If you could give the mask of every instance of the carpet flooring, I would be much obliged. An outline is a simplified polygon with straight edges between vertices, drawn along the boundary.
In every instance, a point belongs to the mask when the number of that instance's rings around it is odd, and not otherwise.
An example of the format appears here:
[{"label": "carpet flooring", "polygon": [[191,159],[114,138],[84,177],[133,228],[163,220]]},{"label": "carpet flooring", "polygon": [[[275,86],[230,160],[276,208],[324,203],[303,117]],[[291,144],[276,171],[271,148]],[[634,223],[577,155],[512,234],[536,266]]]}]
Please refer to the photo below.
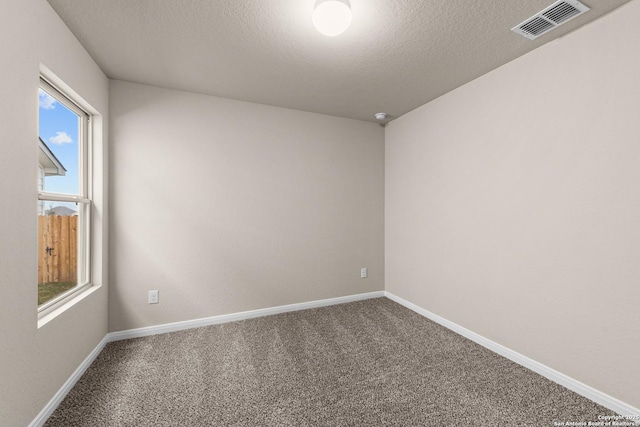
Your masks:
[{"label": "carpet flooring", "polygon": [[177,332],[109,343],[47,421],[46,426],[429,426],[552,426],[557,423],[598,421],[598,415],[615,415],[608,410],[583,397],[460,336],[386,298],[368,300],[217,325]]}]

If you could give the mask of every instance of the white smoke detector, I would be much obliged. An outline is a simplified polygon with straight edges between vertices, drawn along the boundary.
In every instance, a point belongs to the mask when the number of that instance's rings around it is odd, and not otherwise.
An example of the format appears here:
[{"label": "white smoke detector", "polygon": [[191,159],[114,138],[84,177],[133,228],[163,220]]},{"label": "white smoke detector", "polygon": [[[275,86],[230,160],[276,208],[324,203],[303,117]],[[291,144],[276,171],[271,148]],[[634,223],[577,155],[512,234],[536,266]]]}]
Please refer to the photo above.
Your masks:
[{"label": "white smoke detector", "polygon": [[387,115],[387,113],[381,112],[375,114],[375,118],[380,121],[382,121],[386,119]]}]

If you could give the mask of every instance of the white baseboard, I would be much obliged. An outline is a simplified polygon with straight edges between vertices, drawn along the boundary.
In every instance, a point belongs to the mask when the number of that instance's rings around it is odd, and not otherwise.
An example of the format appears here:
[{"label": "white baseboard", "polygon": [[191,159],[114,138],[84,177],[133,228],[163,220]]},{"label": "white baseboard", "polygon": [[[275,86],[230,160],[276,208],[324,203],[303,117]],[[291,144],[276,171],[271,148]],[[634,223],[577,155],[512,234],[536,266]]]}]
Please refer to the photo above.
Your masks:
[{"label": "white baseboard", "polygon": [[386,291],[374,292],[275,307],[173,323],[116,332],[108,333],[74,372],[28,427],[38,427],[42,426],[105,346],[109,342],[170,332],[283,313],[328,306],[369,299],[373,298],[386,297],[439,324],[497,353],[621,415],[640,417],[640,410],[565,375],[473,332]]},{"label": "white baseboard", "polygon": [[30,424],[29,427],[41,427],[55,410],[102,350],[107,343],[120,340],[177,331],[211,325],[271,315],[308,309],[334,305],[374,298],[385,297],[384,291],[373,292],[287,305],[205,318],[116,332],[108,333],[80,365]]},{"label": "white baseboard", "polygon": [[473,341],[494,352],[551,380],[621,415],[634,417],[637,421],[640,416],[640,409],[636,408],[553,369],[469,330],[457,324],[439,316],[385,290],[385,296],[390,299],[423,316]]},{"label": "white baseboard", "polygon": [[103,349],[105,345],[109,342],[107,334],[78,367],[53,397],[29,425],[29,427],[38,427],[42,426],[55,410],[80,378],[97,357]]},{"label": "white baseboard", "polygon": [[274,307],[204,318],[140,328],[109,333],[109,342],[158,334],[178,331],[212,325],[266,316],[289,312],[334,305],[374,298],[385,297],[384,291],[373,292],[307,302]]}]

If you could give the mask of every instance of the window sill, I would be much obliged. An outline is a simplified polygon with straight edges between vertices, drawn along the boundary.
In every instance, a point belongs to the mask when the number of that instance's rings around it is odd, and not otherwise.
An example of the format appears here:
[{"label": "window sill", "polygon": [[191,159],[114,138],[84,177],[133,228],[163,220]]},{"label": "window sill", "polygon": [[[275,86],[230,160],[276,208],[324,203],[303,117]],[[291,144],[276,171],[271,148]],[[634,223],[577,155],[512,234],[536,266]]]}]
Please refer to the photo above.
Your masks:
[{"label": "window sill", "polygon": [[50,311],[45,311],[38,314],[37,328],[39,329],[72,307],[76,304],[84,299],[99,289],[102,285],[91,285],[86,288],[73,297],[63,304],[59,306],[54,308]]}]

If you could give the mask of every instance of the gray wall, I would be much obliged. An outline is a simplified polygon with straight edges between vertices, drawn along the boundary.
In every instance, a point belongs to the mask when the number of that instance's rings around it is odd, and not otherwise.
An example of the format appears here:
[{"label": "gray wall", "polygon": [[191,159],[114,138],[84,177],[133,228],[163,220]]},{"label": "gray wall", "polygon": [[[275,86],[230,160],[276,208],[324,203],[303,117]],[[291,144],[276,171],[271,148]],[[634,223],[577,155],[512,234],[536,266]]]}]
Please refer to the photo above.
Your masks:
[{"label": "gray wall", "polygon": [[[30,423],[81,363],[104,337],[107,331],[107,294],[105,285],[39,329],[37,325],[37,220],[37,177],[36,172],[39,69],[41,63],[69,85],[102,116],[98,121],[106,124],[108,109],[108,81],[103,74],[45,0],[1,1],[2,18],[0,29],[0,74],[3,80],[1,85],[0,126],[2,133],[0,144],[0,160],[3,177],[0,181],[0,283],[0,426],[22,426]],[[98,239],[94,250],[95,260],[94,283],[106,284],[106,269],[102,269],[106,254],[106,240]],[[100,197],[106,187],[98,181],[95,224],[98,229],[106,228],[105,207]],[[105,164],[95,164],[97,171],[104,170]],[[106,130],[101,136],[106,140]]]},{"label": "gray wall", "polygon": [[639,383],[640,327],[640,118],[640,26],[640,2],[634,1],[577,31],[544,46],[392,122],[386,130],[386,268],[385,289],[447,319],[634,406],[640,407]]},{"label": "gray wall", "polygon": [[[373,291],[383,290],[384,129],[375,124],[117,81],[110,82],[112,168],[111,279],[109,306],[109,328],[115,331]],[[160,304],[147,305],[147,290],[160,289]],[[369,267],[369,278],[360,280],[360,267]]]}]

